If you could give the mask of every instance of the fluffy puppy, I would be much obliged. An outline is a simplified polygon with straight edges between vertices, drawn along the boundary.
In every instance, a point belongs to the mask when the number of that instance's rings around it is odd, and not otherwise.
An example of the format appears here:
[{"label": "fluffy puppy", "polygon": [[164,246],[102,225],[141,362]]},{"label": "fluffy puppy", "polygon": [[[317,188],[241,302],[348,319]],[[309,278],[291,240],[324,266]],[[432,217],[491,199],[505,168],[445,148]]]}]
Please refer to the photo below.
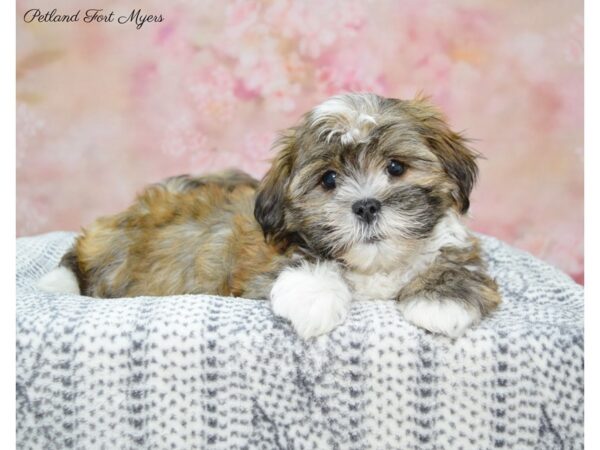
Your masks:
[{"label": "fluffy puppy", "polygon": [[43,289],[66,291],[102,298],[148,295],[210,294],[271,300],[274,313],[290,320],[297,332],[305,338],[327,333],[345,320],[352,299],[395,299],[407,320],[430,331],[456,337],[500,304],[497,284],[487,275],[478,241],[460,221],[469,208],[469,196],[477,176],[476,155],[468,148],[462,136],[450,130],[442,115],[423,98],[406,101],[365,94],[346,94],[329,99],[305,115],[300,124],[284,132],[276,145],[278,152],[269,171],[260,183],[243,173],[231,171],[205,177],[178,176],[147,188],[129,209],[113,216],[100,219],[84,230],[56,269],[41,280]]}]

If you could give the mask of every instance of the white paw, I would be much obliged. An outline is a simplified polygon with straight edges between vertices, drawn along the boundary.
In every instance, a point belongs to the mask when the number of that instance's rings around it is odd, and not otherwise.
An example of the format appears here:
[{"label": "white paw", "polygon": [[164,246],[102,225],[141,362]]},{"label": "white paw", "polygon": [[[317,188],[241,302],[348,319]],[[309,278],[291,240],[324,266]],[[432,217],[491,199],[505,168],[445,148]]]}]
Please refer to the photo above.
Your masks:
[{"label": "white paw", "polygon": [[457,301],[448,299],[440,299],[420,297],[416,297],[404,300],[400,303],[400,307],[406,320],[415,325],[435,333],[443,334],[455,338],[461,336],[470,327],[480,321],[481,315],[479,311]]},{"label": "white paw", "polygon": [[48,292],[61,293],[66,293],[78,295],[80,292],[77,279],[74,273],[65,267],[59,266],[46,274],[36,283],[36,287],[41,290]]},{"label": "white paw", "polygon": [[305,263],[299,267],[286,269],[280,274],[272,288],[270,296],[273,312],[277,315],[290,320],[297,333],[305,339],[327,333],[345,321],[347,316],[351,299],[351,294],[335,263],[327,262],[321,262],[316,265]]}]

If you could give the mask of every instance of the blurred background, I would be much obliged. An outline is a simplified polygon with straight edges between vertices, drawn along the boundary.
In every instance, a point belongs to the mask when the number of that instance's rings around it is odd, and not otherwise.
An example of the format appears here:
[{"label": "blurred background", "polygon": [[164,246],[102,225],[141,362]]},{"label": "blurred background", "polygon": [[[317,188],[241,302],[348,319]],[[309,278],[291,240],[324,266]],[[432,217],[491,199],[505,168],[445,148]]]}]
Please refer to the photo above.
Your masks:
[{"label": "blurred background", "polygon": [[[482,153],[480,181],[473,194],[470,223],[475,230],[494,235],[563,269],[583,284],[583,0],[508,1],[344,0],[267,0],[107,1],[48,2],[17,0],[17,231],[20,236],[56,230],[77,230],[100,215],[113,213],[127,206],[144,185],[174,174],[206,172],[233,166],[259,177],[267,170],[271,144],[277,131],[295,123],[301,114],[329,96],[343,91],[371,91],[387,96],[409,99],[422,89],[445,111],[452,126],[475,140],[473,146]],[[24,12],[32,8],[55,9],[62,15],[93,8],[128,16],[133,9],[142,8],[142,14],[162,14],[162,23],[147,23],[138,30],[134,23],[23,23]]]}]

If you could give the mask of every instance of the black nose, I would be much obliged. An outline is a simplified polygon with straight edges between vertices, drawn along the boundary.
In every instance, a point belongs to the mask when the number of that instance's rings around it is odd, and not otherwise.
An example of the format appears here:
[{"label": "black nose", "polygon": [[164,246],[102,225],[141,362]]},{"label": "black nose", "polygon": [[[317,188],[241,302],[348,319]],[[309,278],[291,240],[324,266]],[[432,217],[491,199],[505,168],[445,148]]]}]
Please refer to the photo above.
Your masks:
[{"label": "black nose", "polygon": [[381,202],[372,198],[356,201],[352,206],[352,211],[363,220],[368,223],[371,223],[381,208]]}]

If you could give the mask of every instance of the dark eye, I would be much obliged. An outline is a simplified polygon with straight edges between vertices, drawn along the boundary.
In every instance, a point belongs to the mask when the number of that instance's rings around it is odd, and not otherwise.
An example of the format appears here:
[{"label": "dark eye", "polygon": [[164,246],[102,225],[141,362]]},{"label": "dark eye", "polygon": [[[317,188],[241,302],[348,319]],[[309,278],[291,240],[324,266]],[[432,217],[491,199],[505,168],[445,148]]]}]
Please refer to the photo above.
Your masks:
[{"label": "dark eye", "polygon": [[321,181],[324,188],[328,190],[333,190],[336,186],[336,179],[337,175],[335,171],[330,170],[330,171],[325,172],[325,173],[322,177]]},{"label": "dark eye", "polygon": [[402,175],[405,171],[406,170],[406,166],[402,163],[397,160],[391,160],[388,165],[387,168],[388,173],[393,176],[398,176]]}]

